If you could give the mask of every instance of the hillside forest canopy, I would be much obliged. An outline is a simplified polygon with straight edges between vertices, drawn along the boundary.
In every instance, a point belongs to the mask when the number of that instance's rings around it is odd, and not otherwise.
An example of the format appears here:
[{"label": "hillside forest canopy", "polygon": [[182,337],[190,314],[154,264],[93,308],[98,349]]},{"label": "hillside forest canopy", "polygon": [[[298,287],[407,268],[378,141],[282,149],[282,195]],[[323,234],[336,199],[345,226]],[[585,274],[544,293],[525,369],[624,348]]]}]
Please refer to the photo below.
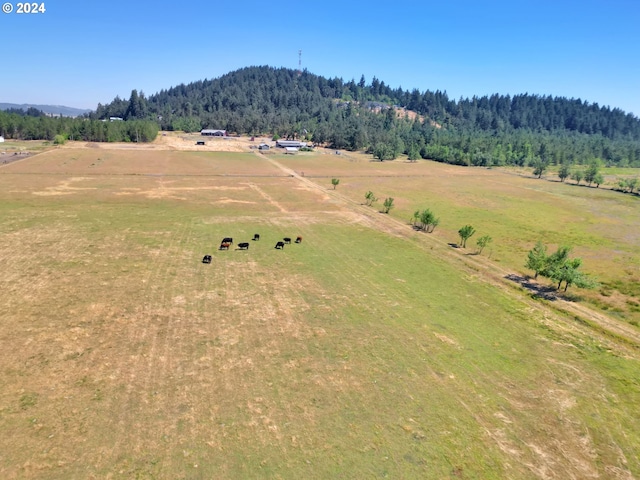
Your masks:
[{"label": "hillside forest canopy", "polygon": [[[0,135],[15,139],[53,139],[58,135],[74,140],[97,141],[153,141],[159,129],[196,132],[203,128],[223,129],[238,135],[272,135],[284,138],[301,138],[336,149],[365,150],[381,161],[407,155],[410,160],[425,158],[452,164],[482,166],[505,165],[529,166],[538,165],[589,165],[595,160],[607,166],[640,167],[640,119],[619,109],[575,99],[527,94],[511,96],[498,94],[455,100],[449,98],[446,92],[394,89],[375,77],[368,83],[363,75],[359,81],[336,78],[329,79],[306,71],[261,66],[244,68],[213,79],[179,85],[147,97],[134,89],[128,100],[117,97],[107,105],[99,104],[94,112],[78,118],[53,118],[28,112],[0,112]],[[125,121],[109,121],[114,116]]]}]

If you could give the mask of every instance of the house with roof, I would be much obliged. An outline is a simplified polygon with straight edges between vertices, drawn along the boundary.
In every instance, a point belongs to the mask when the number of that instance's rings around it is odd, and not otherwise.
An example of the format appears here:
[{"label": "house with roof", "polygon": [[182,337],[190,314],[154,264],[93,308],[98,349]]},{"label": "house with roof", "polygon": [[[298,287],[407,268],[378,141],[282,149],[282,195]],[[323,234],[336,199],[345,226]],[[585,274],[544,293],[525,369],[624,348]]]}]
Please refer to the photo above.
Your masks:
[{"label": "house with roof", "polygon": [[205,129],[201,130],[201,135],[206,136],[214,136],[224,137],[228,136],[226,130],[214,129]]}]

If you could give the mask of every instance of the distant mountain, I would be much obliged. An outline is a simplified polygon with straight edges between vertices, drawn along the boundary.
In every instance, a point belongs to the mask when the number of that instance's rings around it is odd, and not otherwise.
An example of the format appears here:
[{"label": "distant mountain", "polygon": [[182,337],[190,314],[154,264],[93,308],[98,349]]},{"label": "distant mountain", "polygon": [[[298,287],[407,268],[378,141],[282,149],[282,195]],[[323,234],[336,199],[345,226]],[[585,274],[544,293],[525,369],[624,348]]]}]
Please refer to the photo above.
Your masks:
[{"label": "distant mountain", "polygon": [[43,112],[46,114],[54,116],[77,117],[92,111],[89,109],[80,109],[71,107],[56,105],[46,105],[24,104],[0,103],[0,110],[20,109],[25,111],[30,108],[34,108]]}]

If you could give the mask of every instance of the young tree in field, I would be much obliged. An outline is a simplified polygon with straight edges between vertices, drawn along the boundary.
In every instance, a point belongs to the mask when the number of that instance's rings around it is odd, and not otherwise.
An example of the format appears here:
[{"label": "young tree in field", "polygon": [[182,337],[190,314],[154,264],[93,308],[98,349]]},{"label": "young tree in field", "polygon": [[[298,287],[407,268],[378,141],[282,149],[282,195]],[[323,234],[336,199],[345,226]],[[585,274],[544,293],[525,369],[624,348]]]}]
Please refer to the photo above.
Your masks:
[{"label": "young tree in field", "polygon": [[477,254],[481,254],[484,248],[492,241],[492,237],[486,235],[479,238],[478,238],[477,242],[478,250]]},{"label": "young tree in field", "polygon": [[431,224],[434,218],[434,216],[430,209],[426,209],[420,212],[419,213],[419,220],[421,224],[421,229],[428,232],[429,225]]},{"label": "young tree in field", "polygon": [[547,266],[547,250],[545,245],[539,240],[532,250],[529,251],[525,267],[534,271],[535,272],[534,279],[538,279],[537,278],[539,274],[543,274]]},{"label": "young tree in field", "polygon": [[638,177],[633,177],[631,178],[627,178],[619,181],[619,185],[622,189],[623,192],[633,193],[636,188],[637,188],[640,181]]},{"label": "young tree in field", "polygon": [[365,203],[367,206],[371,206],[374,202],[378,200],[374,195],[372,191],[368,191],[365,195]]},{"label": "young tree in field", "polygon": [[337,186],[340,182],[340,180],[336,178],[332,178],[331,182],[333,186],[334,191],[335,190]]},{"label": "young tree in field", "polygon": [[420,210],[416,210],[413,214],[410,223],[415,227],[417,223],[420,218],[421,211]]},{"label": "young tree in field", "polygon": [[427,233],[431,233],[439,223],[439,219],[435,217],[434,213],[429,209],[425,209],[419,213],[419,220],[421,224],[421,229]]},{"label": "young tree in field", "polygon": [[599,173],[599,160],[593,160],[585,171],[584,174],[584,179],[586,183],[590,186],[594,182],[596,177]]},{"label": "young tree in field", "polygon": [[542,159],[537,159],[534,163],[534,167],[533,174],[540,178],[544,173],[547,169],[548,166],[546,161],[540,160]]},{"label": "young tree in field", "polygon": [[566,178],[570,178],[570,166],[567,164],[562,164],[559,169],[558,173],[559,179],[560,177],[561,182],[564,182]]},{"label": "young tree in field", "polygon": [[604,183],[604,178],[602,174],[601,173],[597,173],[594,178],[593,181],[596,185],[596,186],[598,189],[600,185]]},{"label": "young tree in field", "polygon": [[461,228],[458,232],[460,236],[461,244],[461,248],[466,248],[466,241],[475,233],[475,229],[470,225],[465,225],[465,226]]},{"label": "young tree in field", "polygon": [[383,204],[383,213],[388,214],[389,212],[393,207],[394,198],[390,197],[386,197]]},{"label": "young tree in field", "polygon": [[557,289],[560,290],[563,280],[565,283],[565,291],[567,290],[568,286],[578,281],[581,273],[578,270],[582,263],[582,260],[578,258],[571,259],[567,258],[561,264],[555,265],[553,269],[550,273],[551,279],[558,282]]},{"label": "young tree in field", "polygon": [[565,282],[564,292],[568,290],[568,286],[575,285],[580,288],[593,288],[598,284],[593,279],[579,270],[582,264],[582,260],[578,258],[569,259],[570,247],[564,246],[549,257],[549,262],[547,276],[551,279],[558,282],[557,289],[561,288],[563,282]]},{"label": "young tree in field", "polygon": [[577,182],[575,183],[579,185],[584,176],[583,172],[580,170],[576,170],[570,177]]},{"label": "young tree in field", "polygon": [[560,246],[557,251],[548,256],[546,262],[546,266],[541,274],[555,281],[559,281],[558,289],[560,288],[560,284],[565,278],[567,274],[564,272],[566,266],[570,260],[569,255],[572,247],[566,246]]}]

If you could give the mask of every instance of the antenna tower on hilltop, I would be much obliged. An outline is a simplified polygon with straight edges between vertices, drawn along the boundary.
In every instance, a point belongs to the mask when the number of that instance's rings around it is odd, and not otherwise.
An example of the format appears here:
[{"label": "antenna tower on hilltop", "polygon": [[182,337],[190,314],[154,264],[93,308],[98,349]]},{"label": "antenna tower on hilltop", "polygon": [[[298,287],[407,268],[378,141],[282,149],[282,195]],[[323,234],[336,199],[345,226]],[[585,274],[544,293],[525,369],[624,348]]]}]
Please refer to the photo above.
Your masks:
[{"label": "antenna tower on hilltop", "polygon": [[302,50],[299,50],[298,52],[299,60],[298,65],[298,69],[297,73],[299,77],[300,76],[302,72],[301,66],[301,62]]}]

